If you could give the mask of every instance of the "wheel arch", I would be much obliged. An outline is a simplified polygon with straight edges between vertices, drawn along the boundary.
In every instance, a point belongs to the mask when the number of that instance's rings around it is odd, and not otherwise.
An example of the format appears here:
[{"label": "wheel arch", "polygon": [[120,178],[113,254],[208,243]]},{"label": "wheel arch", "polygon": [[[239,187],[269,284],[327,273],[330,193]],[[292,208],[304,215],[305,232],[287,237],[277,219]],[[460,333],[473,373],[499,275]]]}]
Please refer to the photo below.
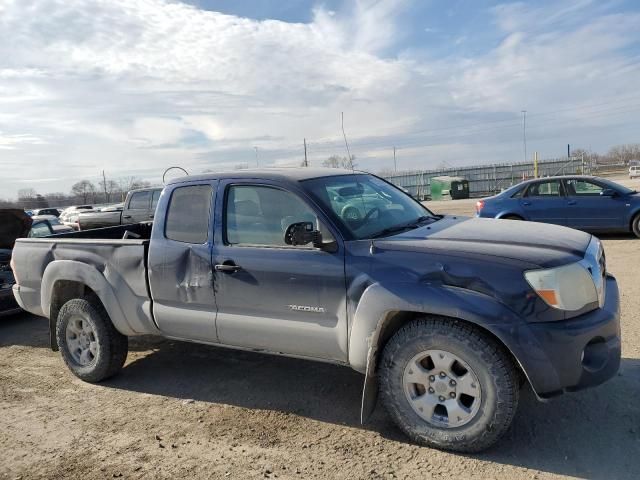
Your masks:
[{"label": "wheel arch", "polygon": [[[74,298],[80,298],[93,293],[102,304],[116,329],[124,335],[136,335],[135,331],[128,322],[116,295],[114,291],[102,273],[96,268],[88,264],[71,260],[60,260],[49,263],[42,277],[41,298],[42,310],[49,319],[50,332],[55,332],[55,323],[61,307],[68,301]],[[55,335],[51,335],[51,345],[55,350]]]},{"label": "wheel arch", "polygon": [[[434,291],[429,292],[429,288],[423,285],[407,284],[400,288],[407,296],[404,300],[376,283],[366,289],[355,313],[349,341],[349,362],[351,367],[365,375],[361,412],[361,420],[363,424],[372,413],[377,401],[377,377],[378,357],[391,337],[404,325],[414,319],[425,316],[444,318],[453,322],[463,322],[474,326],[491,338],[501,346],[512,360],[517,370],[536,392],[535,383],[513,347],[513,343],[488,318],[502,318],[502,323],[522,321],[513,315],[509,318],[504,317],[505,308],[494,299],[480,293],[453,287],[440,286]],[[470,304],[475,304],[476,309],[468,308]],[[393,308],[384,308],[385,303]],[[411,296],[420,298],[412,301]]]},{"label": "wheel arch", "polygon": [[510,211],[506,211],[498,214],[495,218],[497,219],[501,219],[516,218],[522,220],[526,220],[524,216],[522,214]]}]

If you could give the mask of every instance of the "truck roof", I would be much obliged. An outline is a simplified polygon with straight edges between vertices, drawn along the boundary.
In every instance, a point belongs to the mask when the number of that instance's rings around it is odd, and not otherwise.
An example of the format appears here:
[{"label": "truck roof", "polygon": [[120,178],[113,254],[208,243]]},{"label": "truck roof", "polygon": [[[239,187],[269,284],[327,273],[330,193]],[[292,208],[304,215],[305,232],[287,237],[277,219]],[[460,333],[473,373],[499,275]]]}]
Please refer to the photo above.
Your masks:
[{"label": "truck roof", "polygon": [[174,184],[178,183],[202,180],[211,180],[231,178],[242,178],[274,180],[299,181],[308,179],[332,176],[356,174],[365,172],[334,168],[302,167],[282,167],[278,168],[266,168],[246,169],[207,173],[198,175],[192,175],[173,179],[167,184]]}]

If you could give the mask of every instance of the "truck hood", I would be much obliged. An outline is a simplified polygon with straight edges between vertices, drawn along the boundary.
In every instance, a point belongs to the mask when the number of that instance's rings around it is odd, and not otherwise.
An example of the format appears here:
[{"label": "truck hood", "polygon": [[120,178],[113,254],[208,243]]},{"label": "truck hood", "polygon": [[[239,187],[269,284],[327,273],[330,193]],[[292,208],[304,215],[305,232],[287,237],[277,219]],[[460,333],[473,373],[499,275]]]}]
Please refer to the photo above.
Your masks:
[{"label": "truck hood", "polygon": [[564,227],[548,224],[520,221],[447,216],[429,225],[405,232],[401,234],[375,241],[376,246],[384,249],[421,252],[428,251],[433,253],[441,250],[444,255],[470,255],[487,258],[504,259],[531,266],[552,267],[578,261],[583,258],[591,238],[589,234]]},{"label": "truck hood", "polygon": [[32,219],[23,210],[17,209],[0,209],[0,249],[12,249],[16,239],[26,237],[30,230],[32,223]]}]

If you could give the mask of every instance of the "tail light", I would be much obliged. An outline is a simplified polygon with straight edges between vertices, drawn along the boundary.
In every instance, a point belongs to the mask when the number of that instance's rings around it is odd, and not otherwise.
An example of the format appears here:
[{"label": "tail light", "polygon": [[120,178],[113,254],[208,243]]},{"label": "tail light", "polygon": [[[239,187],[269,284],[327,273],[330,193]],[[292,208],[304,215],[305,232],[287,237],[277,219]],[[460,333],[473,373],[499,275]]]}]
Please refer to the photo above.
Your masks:
[{"label": "tail light", "polygon": [[477,213],[480,213],[484,206],[485,202],[481,200],[476,202],[476,209]]}]

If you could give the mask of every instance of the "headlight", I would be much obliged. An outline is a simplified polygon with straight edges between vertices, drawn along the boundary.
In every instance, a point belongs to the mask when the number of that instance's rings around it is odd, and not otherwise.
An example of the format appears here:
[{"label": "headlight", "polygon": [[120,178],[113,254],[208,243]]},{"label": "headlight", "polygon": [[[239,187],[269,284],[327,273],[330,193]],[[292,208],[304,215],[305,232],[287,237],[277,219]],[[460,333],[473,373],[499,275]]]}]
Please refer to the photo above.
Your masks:
[{"label": "headlight", "polygon": [[524,277],[534,290],[549,306],[562,310],[573,311],[578,310],[591,303],[598,303],[598,294],[592,277],[588,270],[579,263],[573,263],[565,266],[544,270],[534,270],[525,272]]}]

